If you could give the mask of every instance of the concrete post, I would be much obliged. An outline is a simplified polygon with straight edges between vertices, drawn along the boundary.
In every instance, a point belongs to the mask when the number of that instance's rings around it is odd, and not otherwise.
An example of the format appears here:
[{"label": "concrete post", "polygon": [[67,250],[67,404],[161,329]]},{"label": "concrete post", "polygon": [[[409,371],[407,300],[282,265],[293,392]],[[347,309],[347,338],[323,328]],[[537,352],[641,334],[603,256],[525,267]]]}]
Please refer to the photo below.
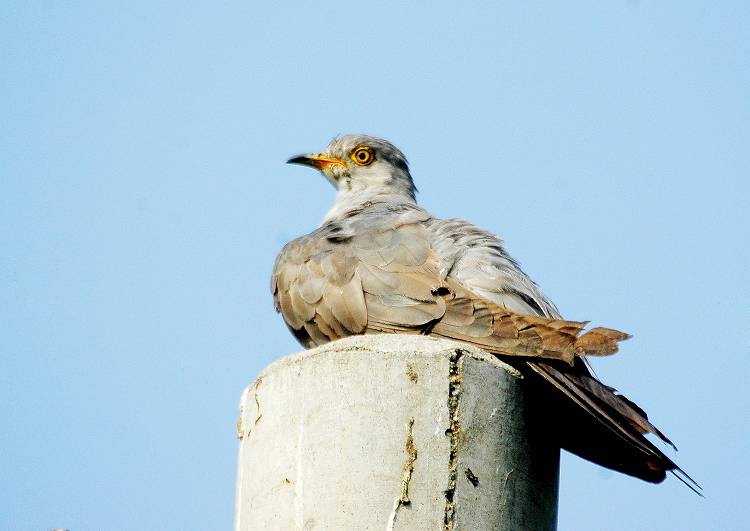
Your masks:
[{"label": "concrete post", "polygon": [[536,406],[526,393],[519,372],[495,358],[463,344],[421,336],[383,335],[351,337],[271,363],[242,395],[238,425],[239,456],[235,520],[235,531],[268,530],[554,530],[556,525],[559,449],[548,442]]}]

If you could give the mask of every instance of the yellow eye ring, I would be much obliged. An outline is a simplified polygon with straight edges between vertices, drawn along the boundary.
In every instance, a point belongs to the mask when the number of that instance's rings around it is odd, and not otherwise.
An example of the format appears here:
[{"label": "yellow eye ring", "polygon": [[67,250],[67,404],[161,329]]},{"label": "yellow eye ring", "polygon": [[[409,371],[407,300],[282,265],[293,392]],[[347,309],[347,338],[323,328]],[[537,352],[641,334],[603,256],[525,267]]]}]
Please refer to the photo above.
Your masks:
[{"label": "yellow eye ring", "polygon": [[366,166],[370,164],[374,161],[374,154],[371,148],[364,146],[359,146],[352,151],[351,155],[351,159],[358,165],[362,166]]}]

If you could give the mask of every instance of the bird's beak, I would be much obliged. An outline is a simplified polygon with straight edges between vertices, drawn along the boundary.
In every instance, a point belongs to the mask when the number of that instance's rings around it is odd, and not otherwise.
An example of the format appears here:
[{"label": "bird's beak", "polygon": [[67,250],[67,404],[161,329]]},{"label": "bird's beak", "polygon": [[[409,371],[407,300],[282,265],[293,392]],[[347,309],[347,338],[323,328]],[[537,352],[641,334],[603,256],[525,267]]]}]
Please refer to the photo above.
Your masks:
[{"label": "bird's beak", "polygon": [[342,165],[345,169],[346,165],[345,162],[340,159],[324,154],[317,154],[315,155],[312,154],[308,155],[301,155],[290,158],[287,162],[289,164],[297,164],[309,166],[319,170],[324,171],[333,165]]}]

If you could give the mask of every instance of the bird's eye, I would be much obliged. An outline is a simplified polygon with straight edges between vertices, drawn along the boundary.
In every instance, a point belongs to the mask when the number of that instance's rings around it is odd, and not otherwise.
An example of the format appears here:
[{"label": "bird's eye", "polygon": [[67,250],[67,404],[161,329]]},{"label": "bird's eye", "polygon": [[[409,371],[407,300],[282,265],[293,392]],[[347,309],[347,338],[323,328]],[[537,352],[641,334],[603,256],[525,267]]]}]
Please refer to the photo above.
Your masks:
[{"label": "bird's eye", "polygon": [[357,164],[361,166],[365,166],[371,164],[374,159],[374,155],[372,150],[368,147],[364,146],[356,147],[352,152],[351,157],[353,161]]}]

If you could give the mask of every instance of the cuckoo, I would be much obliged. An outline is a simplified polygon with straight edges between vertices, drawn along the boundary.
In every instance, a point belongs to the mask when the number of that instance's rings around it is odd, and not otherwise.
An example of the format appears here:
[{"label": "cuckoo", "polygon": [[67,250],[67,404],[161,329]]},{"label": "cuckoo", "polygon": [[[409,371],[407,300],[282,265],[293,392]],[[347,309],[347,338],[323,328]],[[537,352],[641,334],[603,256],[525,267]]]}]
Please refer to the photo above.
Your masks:
[{"label": "cuckoo", "polygon": [[416,190],[404,153],[385,140],[365,135],[350,135],[334,138],[323,152],[293,157],[287,162],[317,168],[337,190],[335,202],[318,229],[287,244],[276,258],[271,284],[275,306],[296,338],[308,349],[350,335],[382,333],[426,334],[469,343],[512,363],[525,373],[549,412],[550,437],[555,437],[562,448],[603,466],[657,484],[669,471],[695,490],[700,488],[645,435],[650,433],[674,447],[669,439],[649,421],[644,411],[613,388],[599,382],[590,369],[584,357],[614,354],[629,335],[603,326],[585,331],[586,322],[564,320],[555,306],[508,253],[500,237],[461,219],[437,219],[416,203]]}]

